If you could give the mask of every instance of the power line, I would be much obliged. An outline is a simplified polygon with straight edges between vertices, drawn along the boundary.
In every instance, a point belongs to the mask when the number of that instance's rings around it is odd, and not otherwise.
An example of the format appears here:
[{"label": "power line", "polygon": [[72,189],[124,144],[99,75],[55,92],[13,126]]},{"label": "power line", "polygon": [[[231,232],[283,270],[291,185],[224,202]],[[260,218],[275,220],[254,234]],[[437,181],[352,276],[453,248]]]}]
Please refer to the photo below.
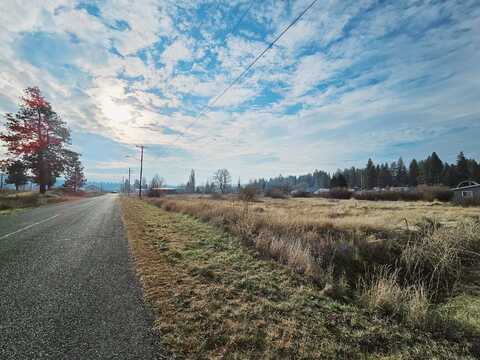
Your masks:
[{"label": "power line", "polygon": [[225,35],[225,37],[237,30],[237,29],[240,25],[247,14],[248,14],[255,2],[255,0],[251,0],[249,5],[247,9],[242,13],[237,22]]},{"label": "power line", "polygon": [[277,41],[281,39],[285,33],[297,23],[315,4],[319,0],[314,0],[282,31],[260,54],[258,54],[255,58],[244,70],[241,74],[234,79],[220,94],[213,98],[213,101],[209,101],[202,109],[201,111],[189,125],[185,129],[182,133],[178,135],[174,141],[175,142],[190,128],[199,117],[205,114],[207,109],[210,108],[232,88],[237,82],[241,80],[266,53],[275,45]]}]

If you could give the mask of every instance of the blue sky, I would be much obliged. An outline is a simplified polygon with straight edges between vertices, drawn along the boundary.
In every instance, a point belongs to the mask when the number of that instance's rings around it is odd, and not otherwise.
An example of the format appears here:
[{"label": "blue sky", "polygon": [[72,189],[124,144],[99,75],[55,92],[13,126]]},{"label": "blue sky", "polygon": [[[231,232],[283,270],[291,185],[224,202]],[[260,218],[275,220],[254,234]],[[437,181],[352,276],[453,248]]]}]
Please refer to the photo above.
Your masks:
[{"label": "blue sky", "polygon": [[185,183],[192,167],[201,181],[211,176],[215,169],[225,167],[244,181],[256,177],[309,172],[316,168],[332,171],[340,167],[363,166],[369,157],[382,161],[391,161],[401,156],[405,159],[421,158],[436,150],[444,160],[451,161],[461,149],[470,157],[480,158],[480,2],[474,1],[319,1],[301,21],[285,35],[240,83],[236,85],[205,114],[200,111],[235,78],[272,39],[309,4],[310,0],[242,1],[131,1],[127,0],[71,1],[52,0],[35,2],[3,0],[0,22],[0,113],[15,110],[23,88],[38,85],[72,130],[73,147],[81,153],[90,180],[120,180],[128,167],[138,168],[136,143],[146,144],[146,175],[160,174],[169,183]]}]

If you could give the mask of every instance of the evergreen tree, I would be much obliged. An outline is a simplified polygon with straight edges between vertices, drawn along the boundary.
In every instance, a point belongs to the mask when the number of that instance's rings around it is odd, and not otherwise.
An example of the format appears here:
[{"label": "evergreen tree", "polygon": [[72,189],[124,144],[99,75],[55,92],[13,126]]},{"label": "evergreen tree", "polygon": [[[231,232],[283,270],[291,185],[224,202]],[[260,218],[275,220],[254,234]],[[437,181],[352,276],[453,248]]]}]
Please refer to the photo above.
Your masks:
[{"label": "evergreen tree", "polygon": [[189,178],[185,188],[186,192],[190,193],[194,193],[195,191],[196,186],[195,183],[195,172],[192,168]]},{"label": "evergreen tree", "polygon": [[24,185],[28,182],[27,169],[25,164],[21,160],[17,160],[12,162],[6,166],[6,170],[8,175],[6,179],[5,178],[5,183],[14,185],[17,192],[20,186]]},{"label": "evergreen tree", "polygon": [[473,170],[472,176],[474,180],[475,181],[479,183],[480,183],[480,163],[476,162],[476,165]]},{"label": "evergreen tree", "polygon": [[135,190],[139,190],[140,188],[140,181],[137,179],[135,179],[134,184],[133,186]]},{"label": "evergreen tree", "polygon": [[396,177],[396,182],[398,186],[407,186],[408,184],[408,172],[406,167],[402,158],[400,157],[397,162]]},{"label": "evergreen tree", "polygon": [[458,183],[458,178],[456,170],[456,168],[454,165],[450,165],[447,163],[445,163],[443,176],[442,183],[450,187],[455,187]]},{"label": "evergreen tree", "polygon": [[348,186],[347,181],[345,177],[342,173],[338,172],[332,177],[330,184],[331,187],[334,188],[347,188]]},{"label": "evergreen tree", "polygon": [[71,189],[75,192],[79,189],[85,184],[86,180],[84,173],[84,170],[79,158],[80,154],[72,151],[68,151],[68,157],[65,168],[65,181],[64,186]]},{"label": "evergreen tree", "polygon": [[412,159],[409,166],[408,177],[408,185],[414,187],[418,185],[418,179],[420,175],[420,169],[418,163],[416,159]]},{"label": "evergreen tree", "polygon": [[377,184],[377,175],[376,168],[372,160],[373,159],[369,159],[365,170],[366,174],[366,189],[370,189],[374,188]]},{"label": "evergreen tree", "polygon": [[456,170],[458,183],[470,179],[470,172],[469,172],[467,159],[465,157],[463,152],[460,152],[457,157]]},{"label": "evergreen tree", "polygon": [[391,187],[393,183],[392,173],[391,172],[388,163],[385,163],[380,166],[380,169],[378,175],[378,186],[382,188]]},{"label": "evergreen tree", "polygon": [[392,186],[398,186],[397,180],[398,166],[396,161],[393,161],[390,165],[390,171],[392,179]]},{"label": "evergreen tree", "polygon": [[443,171],[443,163],[436,153],[437,152],[433,152],[431,156],[429,157],[428,162],[429,175],[428,178],[428,184],[432,185],[441,183]]}]

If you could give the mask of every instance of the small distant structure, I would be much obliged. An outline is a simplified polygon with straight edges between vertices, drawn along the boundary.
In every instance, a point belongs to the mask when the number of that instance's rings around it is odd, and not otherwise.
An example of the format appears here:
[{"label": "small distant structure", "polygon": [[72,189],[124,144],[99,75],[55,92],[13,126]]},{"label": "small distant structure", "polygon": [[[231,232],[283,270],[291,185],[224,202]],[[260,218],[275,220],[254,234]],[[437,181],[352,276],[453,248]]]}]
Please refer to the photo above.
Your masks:
[{"label": "small distant structure", "polygon": [[320,188],[315,191],[314,192],[315,195],[319,195],[326,194],[330,192],[330,189],[328,188]]},{"label": "small distant structure", "polygon": [[176,194],[177,192],[177,188],[171,187],[158,187],[151,189],[154,192],[159,194],[160,195],[165,195]]},{"label": "small distant structure", "polygon": [[480,184],[474,181],[467,180],[460,183],[456,188],[453,188],[450,190],[454,192],[453,201],[457,203],[480,202]]}]

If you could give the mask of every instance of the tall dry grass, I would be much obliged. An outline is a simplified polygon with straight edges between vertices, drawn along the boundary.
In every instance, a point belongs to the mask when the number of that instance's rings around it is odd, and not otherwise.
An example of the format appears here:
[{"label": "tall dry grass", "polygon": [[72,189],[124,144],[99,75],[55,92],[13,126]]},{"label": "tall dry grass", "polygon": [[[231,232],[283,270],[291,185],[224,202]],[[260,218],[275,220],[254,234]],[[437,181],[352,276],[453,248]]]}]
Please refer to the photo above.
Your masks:
[{"label": "tall dry grass", "polygon": [[369,262],[372,256],[384,258],[380,253],[389,254],[383,250],[388,245],[389,241],[375,241],[375,234],[384,236],[385,230],[377,231],[372,229],[350,228],[343,229],[335,227],[330,223],[310,221],[307,219],[291,218],[268,212],[259,212],[258,207],[254,207],[246,203],[241,204],[230,201],[214,201],[206,199],[186,200],[167,198],[152,201],[166,210],[185,213],[226,228],[238,236],[247,244],[253,246],[264,255],[272,257],[282,263],[290,266],[298,272],[305,274],[320,282],[324,281],[324,274],[329,267],[334,266],[336,277],[343,273],[352,274],[352,280],[361,269],[364,263]]},{"label": "tall dry grass", "polygon": [[419,327],[427,326],[432,317],[431,308],[431,301],[429,293],[425,286],[420,283],[402,287],[400,277],[400,269],[388,266],[381,266],[372,271],[371,275],[361,279],[360,290],[361,288],[361,301],[371,310],[386,316],[396,317],[405,322],[414,326]]},{"label": "tall dry grass", "polygon": [[[407,226],[397,228],[343,225],[311,217],[294,215],[296,208],[292,207],[289,212],[265,210],[266,206],[230,200],[215,201],[201,198],[177,198],[173,197],[152,201],[166,210],[188,214],[225,228],[238,236],[249,246],[254,246],[262,255],[270,257],[309,277],[325,289],[325,293],[345,295],[352,289],[359,294],[362,302],[373,311],[398,318],[416,326],[426,325],[431,317],[432,305],[451,295],[467,266],[480,259],[480,218],[469,217],[454,224],[425,219],[416,223],[407,222]],[[356,210],[336,206],[336,212],[350,213]]]}]

